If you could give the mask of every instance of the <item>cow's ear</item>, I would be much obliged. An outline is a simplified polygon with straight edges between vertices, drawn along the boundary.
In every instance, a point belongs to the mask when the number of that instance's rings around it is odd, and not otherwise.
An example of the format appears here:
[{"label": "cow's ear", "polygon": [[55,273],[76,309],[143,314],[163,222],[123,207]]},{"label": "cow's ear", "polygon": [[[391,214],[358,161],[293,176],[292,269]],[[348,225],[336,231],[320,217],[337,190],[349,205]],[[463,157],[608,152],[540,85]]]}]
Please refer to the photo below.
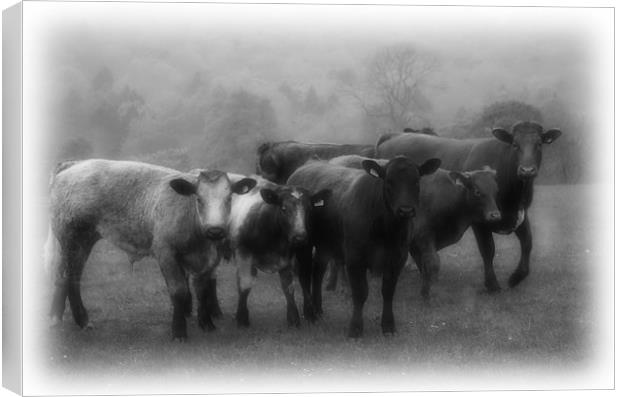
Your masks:
[{"label": "cow's ear", "polygon": [[174,191],[181,195],[188,196],[196,193],[197,189],[196,185],[194,183],[190,182],[185,179],[181,178],[177,178],[170,181],[169,184]]},{"label": "cow's ear", "polygon": [[441,164],[441,160],[437,158],[433,158],[428,160],[419,167],[419,172],[421,176],[426,175],[432,174],[433,173],[439,168]]},{"label": "cow's ear", "polygon": [[274,190],[266,188],[264,188],[259,191],[264,202],[271,205],[280,205],[281,203],[280,197],[278,195]]},{"label": "cow's ear", "polygon": [[512,144],[513,140],[513,136],[507,131],[505,129],[499,128],[495,128],[492,130],[492,134],[499,140],[506,143],[511,144]]},{"label": "cow's ear", "polygon": [[362,166],[365,171],[369,174],[374,177],[383,179],[385,176],[385,169],[375,161],[367,159],[366,159],[362,161]]},{"label": "cow's ear", "polygon": [[324,189],[316,193],[311,196],[311,202],[313,207],[321,207],[325,206],[325,202],[331,197],[332,191],[328,189]]},{"label": "cow's ear", "polygon": [[460,172],[454,171],[450,171],[449,174],[450,178],[453,180],[456,185],[460,185],[466,187],[470,186],[470,179],[468,175]]},{"label": "cow's ear", "polygon": [[541,134],[541,138],[543,143],[549,144],[551,143],[559,137],[562,133],[559,129],[551,129]]},{"label": "cow's ear", "polygon": [[258,182],[254,179],[250,178],[244,178],[234,183],[231,187],[232,192],[239,195],[244,194],[248,192],[254,188]]}]

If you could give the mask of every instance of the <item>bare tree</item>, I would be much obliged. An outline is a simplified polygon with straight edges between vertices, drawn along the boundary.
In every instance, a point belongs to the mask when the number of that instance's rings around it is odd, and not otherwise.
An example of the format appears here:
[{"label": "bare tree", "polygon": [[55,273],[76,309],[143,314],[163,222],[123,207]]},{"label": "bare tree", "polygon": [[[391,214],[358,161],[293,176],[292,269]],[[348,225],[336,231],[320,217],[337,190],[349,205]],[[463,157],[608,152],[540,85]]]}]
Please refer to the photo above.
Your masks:
[{"label": "bare tree", "polygon": [[432,56],[420,52],[410,45],[396,45],[381,49],[371,58],[367,66],[365,84],[361,87],[356,87],[351,84],[342,83],[343,92],[352,97],[369,117],[375,119],[381,123],[388,123],[392,129],[401,129],[408,126],[416,126],[423,127],[428,122],[424,115],[432,106],[423,93],[425,84],[428,80],[429,75],[437,68],[438,63]]}]

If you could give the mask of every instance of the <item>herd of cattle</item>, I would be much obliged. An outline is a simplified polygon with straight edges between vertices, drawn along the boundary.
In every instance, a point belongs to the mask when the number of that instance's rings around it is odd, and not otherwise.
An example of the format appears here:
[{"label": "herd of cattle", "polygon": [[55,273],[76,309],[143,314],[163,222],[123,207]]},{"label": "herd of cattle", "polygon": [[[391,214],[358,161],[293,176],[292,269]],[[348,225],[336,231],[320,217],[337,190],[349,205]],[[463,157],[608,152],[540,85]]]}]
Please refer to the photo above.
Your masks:
[{"label": "herd of cattle", "polygon": [[380,324],[384,333],[396,332],[392,304],[396,283],[409,253],[415,261],[423,280],[421,294],[426,299],[440,266],[437,251],[458,241],[471,226],[484,263],[485,286],[490,293],[500,289],[493,267],[494,247],[493,233],[515,233],[521,245],[520,262],[507,283],[513,288],[528,275],[532,238],[527,212],[533,198],[533,182],[541,165],[542,145],[551,143],[562,134],[558,129],[545,130],[536,122],[518,122],[510,132],[496,127],[492,137],[481,139],[451,139],[410,130],[384,135],[373,145],[308,144],[293,141],[266,143],[257,148],[257,175],[248,177],[216,170],[197,169],[186,173],[145,163],[94,159],[60,163],[52,175],[50,197],[50,227],[45,249],[45,267],[54,274],[55,284],[50,313],[53,324],[62,320],[67,298],[75,321],[81,328],[91,326],[81,298],[80,279],[93,245],[104,238],[126,252],[132,262],[148,255],[159,262],[173,305],[172,333],[174,339],[187,339],[186,319],[192,312],[191,276],[198,305],[196,318],[201,329],[215,329],[213,319],[220,315],[214,269],[223,261],[233,262],[237,269],[238,302],[236,318],[238,326],[249,326],[247,300],[258,270],[279,273],[287,305],[287,324],[299,326],[300,318],[294,296],[293,280],[296,272],[303,294],[303,316],[312,323],[322,314],[322,284],[328,263],[346,272],[354,305],[348,335],[355,338],[363,335],[363,307],[368,295],[367,271],[382,275],[383,312]]}]

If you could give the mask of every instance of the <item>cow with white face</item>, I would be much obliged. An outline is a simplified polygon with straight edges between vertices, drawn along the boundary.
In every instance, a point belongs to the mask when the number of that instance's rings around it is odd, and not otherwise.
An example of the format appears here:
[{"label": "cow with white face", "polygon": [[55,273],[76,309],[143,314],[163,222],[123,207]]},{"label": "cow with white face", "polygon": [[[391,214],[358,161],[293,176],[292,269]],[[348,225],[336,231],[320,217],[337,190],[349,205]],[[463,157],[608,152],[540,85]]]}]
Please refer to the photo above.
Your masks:
[{"label": "cow with white face", "polygon": [[[247,300],[258,270],[269,273],[280,273],[281,286],[287,301],[287,323],[292,326],[300,326],[299,314],[295,302],[293,284],[293,258],[297,249],[307,243],[314,211],[319,211],[330,194],[330,190],[323,190],[313,194],[304,189],[278,185],[258,177],[258,185],[246,195],[233,197],[231,212],[230,232],[234,261],[237,267],[237,276],[239,297],[236,318],[238,326],[249,326],[249,315]],[[231,181],[241,177],[231,176]]]},{"label": "cow with white face", "polygon": [[80,281],[83,268],[95,243],[103,238],[122,249],[134,260],[151,255],[159,262],[173,305],[172,333],[174,339],[185,340],[187,336],[185,316],[191,313],[191,298],[186,277],[192,275],[199,303],[198,322],[202,328],[213,328],[208,309],[211,305],[208,280],[221,258],[219,247],[227,236],[232,195],[248,193],[256,184],[255,180],[246,177],[232,183],[225,172],[201,170],[193,173],[181,173],[171,169],[137,162],[100,160],[92,159],[58,167],[51,184],[50,201],[51,214],[50,231],[46,245],[46,268],[52,268],[56,276],[56,285],[50,314],[54,323],[62,320],[67,296],[76,323],[83,328],[89,325],[88,316],[81,299]]}]

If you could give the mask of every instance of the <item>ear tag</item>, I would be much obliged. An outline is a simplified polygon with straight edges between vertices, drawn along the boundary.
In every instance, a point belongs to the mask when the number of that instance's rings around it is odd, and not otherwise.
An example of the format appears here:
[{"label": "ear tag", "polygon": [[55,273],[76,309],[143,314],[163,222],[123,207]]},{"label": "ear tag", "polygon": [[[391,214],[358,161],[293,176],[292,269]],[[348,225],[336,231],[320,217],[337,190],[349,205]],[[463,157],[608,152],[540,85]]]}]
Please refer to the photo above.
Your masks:
[{"label": "ear tag", "polygon": [[374,168],[370,170],[369,173],[373,176],[379,178],[379,175],[377,171]]},{"label": "ear tag", "polygon": [[323,207],[324,205],[324,200],[320,200],[315,203],[314,202],[314,207]]}]

